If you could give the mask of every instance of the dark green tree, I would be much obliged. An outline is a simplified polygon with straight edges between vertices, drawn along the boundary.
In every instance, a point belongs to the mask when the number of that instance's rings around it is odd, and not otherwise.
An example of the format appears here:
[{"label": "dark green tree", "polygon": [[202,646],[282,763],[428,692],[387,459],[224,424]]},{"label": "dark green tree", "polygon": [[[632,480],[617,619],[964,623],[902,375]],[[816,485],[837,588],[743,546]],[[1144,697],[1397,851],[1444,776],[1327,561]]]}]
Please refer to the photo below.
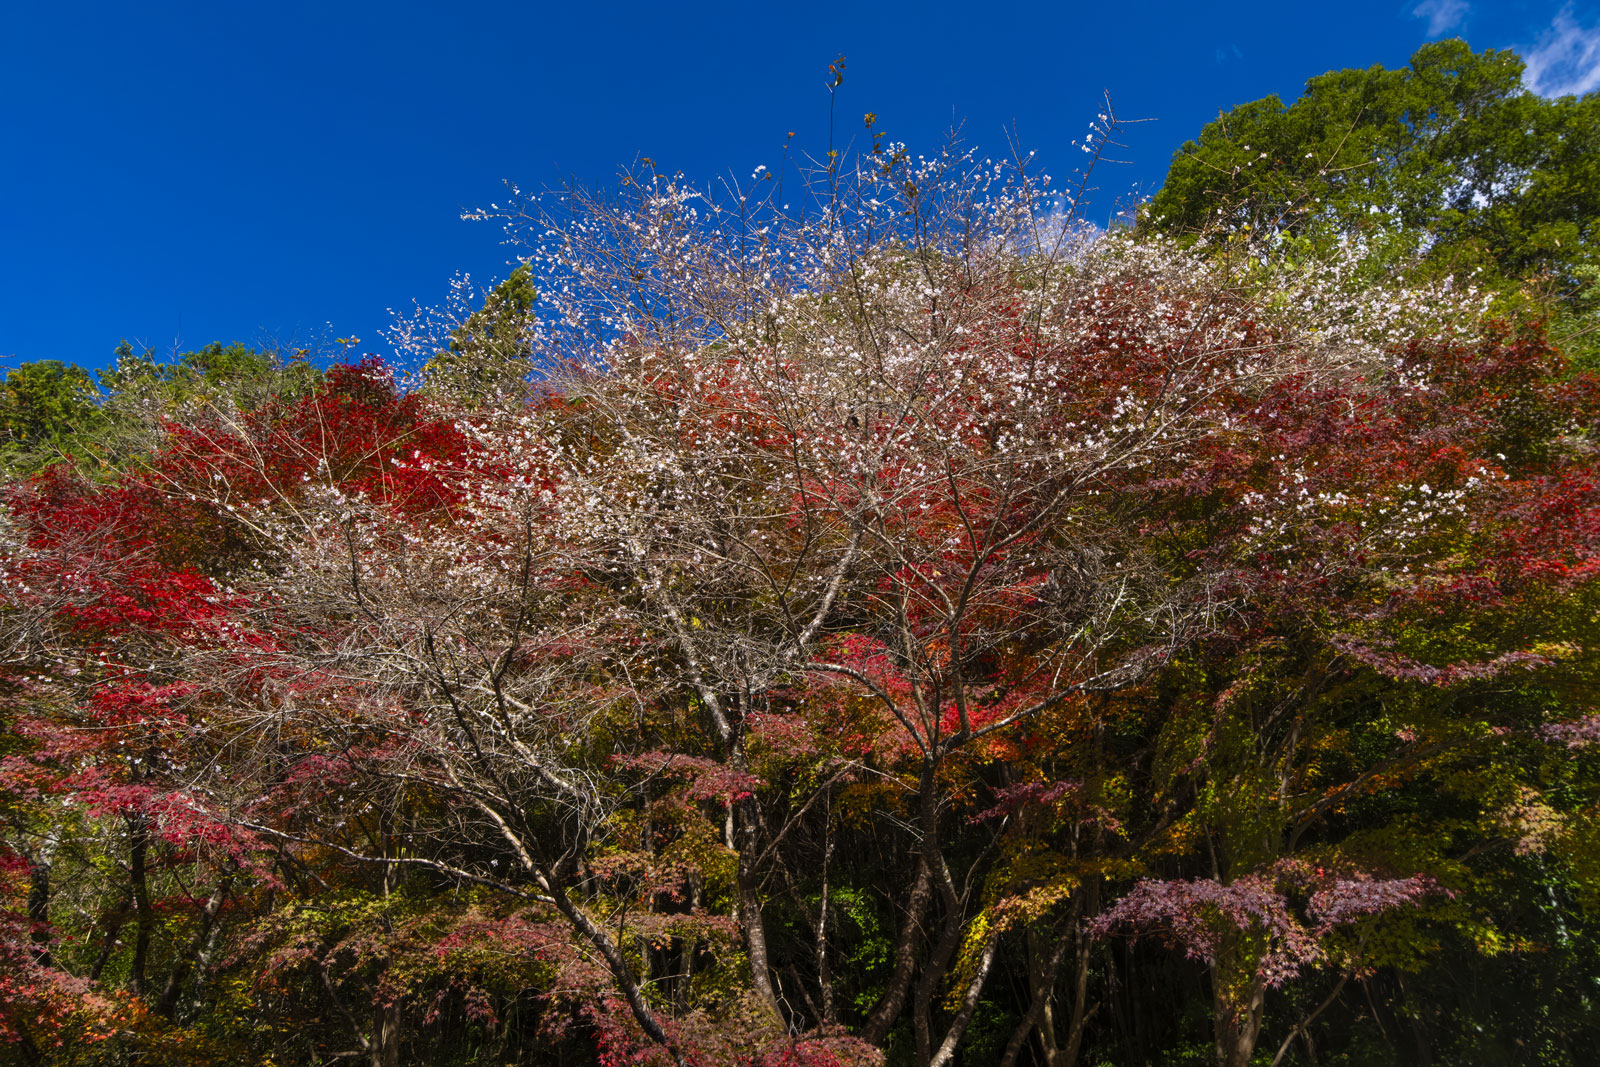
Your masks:
[{"label": "dark green tree", "polygon": [[529,265],[523,264],[487,293],[482,304],[452,330],[446,347],[429,360],[424,370],[429,391],[473,405],[500,397],[520,396],[535,368],[533,346],[530,336],[531,312],[538,297]]},{"label": "dark green tree", "polygon": [[451,333],[447,346],[426,363],[425,374],[430,391],[470,403],[478,403],[498,397],[520,396],[535,368],[530,333],[532,307],[538,298],[529,264],[523,264],[487,293],[482,306],[470,313]]},{"label": "dark green tree", "polygon": [[8,373],[0,393],[0,467],[9,473],[29,473],[68,457],[86,458],[94,453],[93,440],[105,423],[99,407],[100,394],[90,374],[81,368],[55,359],[25,363]]},{"label": "dark green tree", "polygon": [[1450,40],[1423,45],[1405,68],[1340,69],[1308,80],[1303,96],[1289,106],[1273,95],[1223,113],[1177,151],[1164,185],[1144,215],[1145,225],[1189,239],[1202,235],[1292,240],[1314,250],[1347,240],[1386,250],[1391,264],[1419,258],[1429,271],[1466,277],[1554,320],[1558,341],[1592,337],[1600,198],[1600,94],[1546,100],[1523,90],[1521,59],[1508,49],[1474,53],[1464,41]]}]

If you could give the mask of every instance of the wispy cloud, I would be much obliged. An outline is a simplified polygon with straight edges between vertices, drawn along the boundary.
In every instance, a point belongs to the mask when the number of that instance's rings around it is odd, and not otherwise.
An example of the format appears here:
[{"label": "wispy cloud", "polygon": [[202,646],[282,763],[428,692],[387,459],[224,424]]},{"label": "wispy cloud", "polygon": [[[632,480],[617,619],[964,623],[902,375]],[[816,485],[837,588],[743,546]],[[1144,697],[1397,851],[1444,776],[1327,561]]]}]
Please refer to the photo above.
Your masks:
[{"label": "wispy cloud", "polygon": [[1531,92],[1548,97],[1587,93],[1600,87],[1600,24],[1585,27],[1575,19],[1569,5],[1559,12],[1548,29],[1532,47],[1522,51],[1525,64],[1524,83]]},{"label": "wispy cloud", "polygon": [[1214,54],[1215,61],[1219,64],[1223,64],[1233,59],[1243,59],[1243,54],[1236,43],[1225,47],[1219,47],[1215,49]]},{"label": "wispy cloud", "polygon": [[1431,37],[1436,36],[1459,26],[1464,22],[1469,9],[1468,0],[1424,0],[1411,10],[1414,17],[1428,19],[1427,34]]}]

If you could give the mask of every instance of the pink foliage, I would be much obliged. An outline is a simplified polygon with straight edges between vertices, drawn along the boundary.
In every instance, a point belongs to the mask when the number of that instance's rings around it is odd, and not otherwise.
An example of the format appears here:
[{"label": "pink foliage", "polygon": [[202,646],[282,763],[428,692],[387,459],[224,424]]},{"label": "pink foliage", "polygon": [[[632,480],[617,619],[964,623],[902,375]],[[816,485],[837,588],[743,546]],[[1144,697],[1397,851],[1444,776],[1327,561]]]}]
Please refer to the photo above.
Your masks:
[{"label": "pink foliage", "polygon": [[[1225,884],[1209,879],[1140,881],[1129,894],[1092,921],[1094,936],[1104,937],[1121,928],[1137,934],[1154,932],[1182,947],[1189,958],[1212,964],[1219,962],[1225,947],[1243,933],[1262,938],[1255,974],[1269,987],[1278,988],[1327,957],[1325,939],[1339,928],[1417,903],[1427,896],[1444,891],[1427,875],[1381,880],[1357,869],[1338,874],[1298,861],[1288,860]],[[1300,897],[1304,904],[1298,910],[1291,895]]]},{"label": "pink foliage", "polygon": [[1567,722],[1546,724],[1540,730],[1541,735],[1547,739],[1566,745],[1570,749],[1583,748],[1600,741],[1600,714],[1591,714],[1583,718]]}]

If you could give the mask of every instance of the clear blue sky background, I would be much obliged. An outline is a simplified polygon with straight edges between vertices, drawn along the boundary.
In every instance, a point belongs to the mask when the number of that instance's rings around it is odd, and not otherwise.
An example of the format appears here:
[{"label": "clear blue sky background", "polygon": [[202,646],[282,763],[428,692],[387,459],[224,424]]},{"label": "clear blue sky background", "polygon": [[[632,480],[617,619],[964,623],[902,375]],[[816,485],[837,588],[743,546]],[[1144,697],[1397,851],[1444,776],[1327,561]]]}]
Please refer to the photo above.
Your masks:
[{"label": "clear blue sky background", "polygon": [[245,2],[77,4],[0,0],[0,355],[6,362],[53,357],[100,367],[122,337],[166,350],[217,341],[309,338],[325,327],[380,352],[387,308],[440,302],[455,271],[486,281],[506,273],[508,252],[491,226],[460,221],[461,209],[503,197],[503,179],[538,188],[570,176],[600,181],[640,153],[699,178],[776,163],[787,130],[813,152],[826,148],[826,63],[842,51],[849,63],[839,102],[842,129],[858,131],[862,112],[874,111],[891,138],[932,149],[955,117],[972,140],[999,150],[1011,125],[1060,172],[1075,162],[1071,148],[1109,88],[1122,115],[1159,120],[1130,130],[1129,165],[1099,173],[1101,215],[1129,188],[1158,185],[1173,150],[1222,109],[1275,92],[1292,100],[1308,77],[1340,66],[1401,65],[1421,42],[1442,35],[1538,55],[1541,89],[1589,89],[1600,74],[1600,9],[1535,0],[1446,0],[1326,3],[1169,3],[639,4]]}]

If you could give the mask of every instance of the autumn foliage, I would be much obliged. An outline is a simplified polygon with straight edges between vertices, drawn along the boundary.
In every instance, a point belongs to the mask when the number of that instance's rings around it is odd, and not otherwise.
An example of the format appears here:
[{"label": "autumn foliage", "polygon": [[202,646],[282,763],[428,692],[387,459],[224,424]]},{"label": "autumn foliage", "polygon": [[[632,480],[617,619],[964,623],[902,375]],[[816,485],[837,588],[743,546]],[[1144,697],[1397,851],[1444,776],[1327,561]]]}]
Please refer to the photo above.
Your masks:
[{"label": "autumn foliage", "polygon": [[[646,169],[610,196],[513,206],[538,300],[489,302],[471,331],[417,343],[441,357],[411,379],[370,358],[254,404],[195,403],[161,427],[158,447],[110,478],[59,464],[7,486],[0,576],[5,744],[0,775],[0,1041],[23,1063],[574,1063],[768,1067],[1123,1062],[1196,1034],[1217,1064],[1310,1062],[1330,1019],[1352,1028],[1356,988],[1392,1007],[1445,958],[1533,956],[1546,934],[1514,925],[1531,864],[1570,871],[1572,926],[1593,897],[1592,651],[1600,517],[1593,439],[1600,395],[1533,326],[1490,321],[1469,291],[1366,277],[1355,253],[1312,261],[1267,245],[1245,267],[1143,236],[1087,237],[1026,174],[955,152],[921,163],[887,145],[813,215],[698,192]],[[1200,1006],[1202,1025],[1140,1018],[1172,997]]]}]

